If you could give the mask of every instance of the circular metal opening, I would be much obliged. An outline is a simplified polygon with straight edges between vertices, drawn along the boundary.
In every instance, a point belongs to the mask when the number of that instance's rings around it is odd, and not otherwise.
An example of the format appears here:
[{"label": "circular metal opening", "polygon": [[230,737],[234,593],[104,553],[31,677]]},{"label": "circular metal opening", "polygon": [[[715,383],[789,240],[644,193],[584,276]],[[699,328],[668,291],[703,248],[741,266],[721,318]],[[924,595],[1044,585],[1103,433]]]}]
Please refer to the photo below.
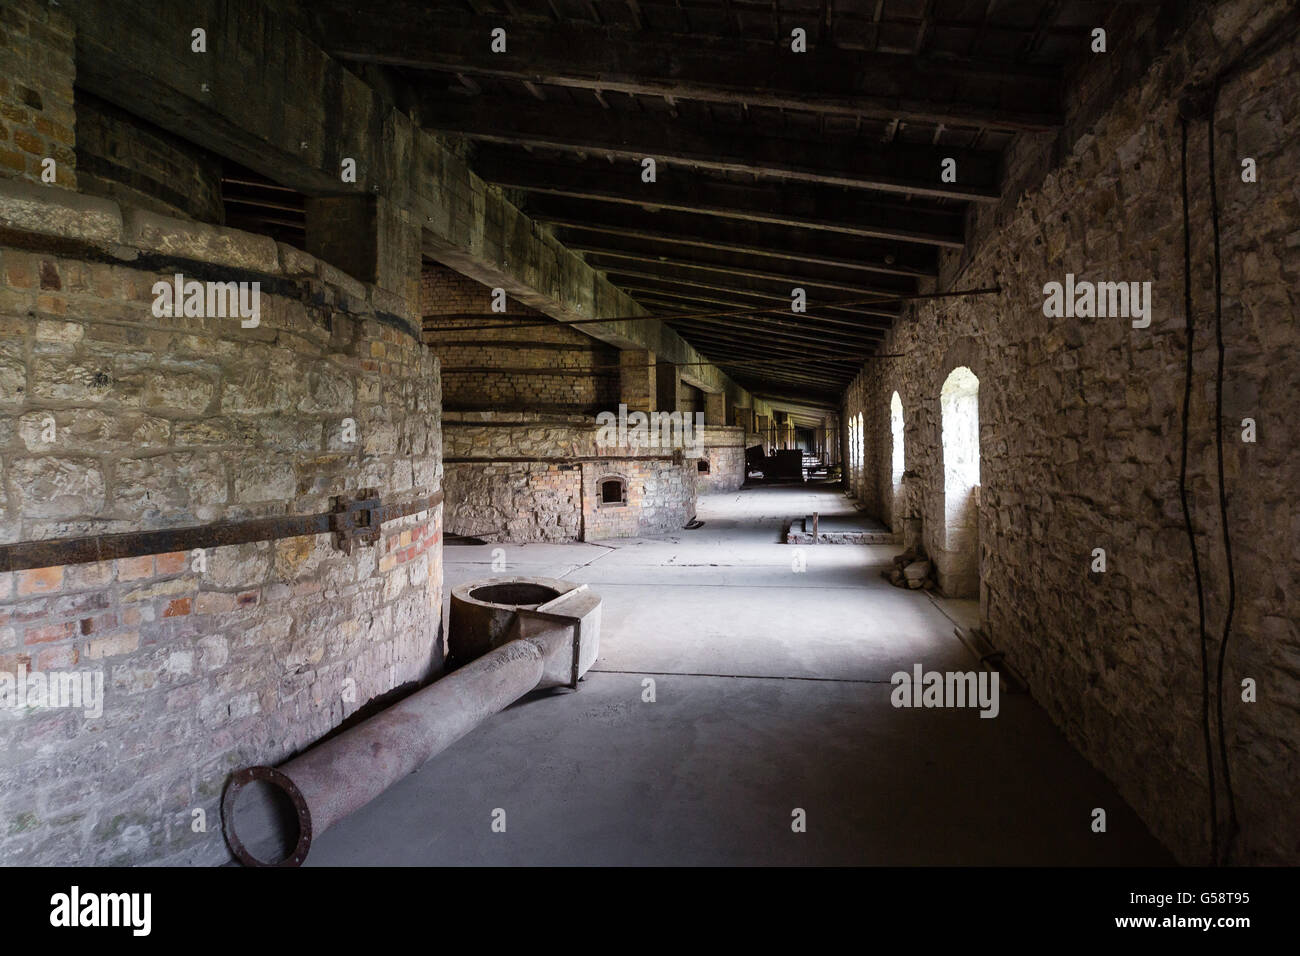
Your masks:
[{"label": "circular metal opening", "polygon": [[562,592],[548,586],[525,582],[513,582],[480,586],[469,592],[471,599],[488,603],[533,608],[559,597]]},{"label": "circular metal opening", "polygon": [[[297,787],[285,774],[273,768],[261,766],[242,769],[231,776],[223,794],[221,807],[224,836],[231,851],[243,865],[251,867],[296,867],[302,864],[310,848],[312,839],[311,816],[304,799]],[[291,834],[296,826],[296,841],[283,858],[276,860],[264,860],[254,855],[245,845],[235,828],[236,805],[240,794],[248,785],[267,784],[268,791],[277,794],[287,802],[281,809],[281,827]]]}]

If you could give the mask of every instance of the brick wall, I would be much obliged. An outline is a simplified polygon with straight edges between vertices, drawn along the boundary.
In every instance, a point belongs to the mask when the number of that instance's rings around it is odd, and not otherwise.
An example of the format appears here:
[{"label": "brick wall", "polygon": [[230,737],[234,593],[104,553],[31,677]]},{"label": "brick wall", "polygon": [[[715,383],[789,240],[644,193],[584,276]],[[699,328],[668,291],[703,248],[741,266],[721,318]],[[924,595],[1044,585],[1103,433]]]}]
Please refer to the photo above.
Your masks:
[{"label": "brick wall", "polygon": [[[438,320],[438,324],[467,327],[468,331],[425,332],[425,338],[449,372],[445,375],[444,402],[448,409],[471,410],[544,409],[557,412],[580,411],[592,414],[618,405],[619,386],[619,350],[547,319],[544,315],[507,298],[505,313],[491,313],[492,290],[450,269],[426,263],[421,278],[421,307],[425,317],[463,313],[483,314],[482,319]],[[486,330],[468,327],[509,323],[512,319],[547,322],[540,326]]]},{"label": "brick wall", "polygon": [[[1002,284],[1001,296],[934,303],[908,310],[881,349],[904,357],[866,366],[845,397],[846,415],[866,412],[867,470],[852,488],[878,511],[889,511],[889,397],[897,389],[903,400],[907,462],[906,510],[922,517],[926,548],[939,549],[945,516],[940,389],[951,369],[965,364],[979,377],[981,479],[978,520],[981,613],[994,641],[1072,742],[1112,779],[1157,835],[1186,862],[1203,862],[1208,855],[1207,780],[1200,719],[1201,667],[1193,573],[1178,492],[1184,353],[1178,97],[1184,82],[1208,75],[1244,44],[1268,31],[1275,8],[1258,0],[1199,4],[1169,50],[1080,138],[1067,142],[1062,164],[1026,193],[989,214],[950,278],[957,288]],[[1294,320],[1296,275],[1300,275],[1300,145],[1300,62],[1292,42],[1247,68],[1223,86],[1217,113],[1226,360],[1223,420],[1214,420],[1213,273],[1204,122],[1193,125],[1189,139],[1194,317],[1199,331],[1191,409],[1189,479],[1194,525],[1206,575],[1211,657],[1216,657],[1227,602],[1213,450],[1216,428],[1223,428],[1227,494],[1237,580],[1236,613],[1224,679],[1225,719],[1241,828],[1237,862],[1300,863],[1300,819],[1294,812],[1294,782],[1300,778],[1300,525],[1292,502],[1300,454],[1292,408],[1300,370],[1300,333]],[[1151,280],[1154,302],[1150,328],[1133,329],[1128,319],[1049,319],[1043,315],[1043,285],[1069,273],[1091,281]],[[1241,158],[1256,158],[1260,182],[1243,183]],[[1258,444],[1241,442],[1241,421],[1258,421]],[[1009,176],[1047,163],[1022,152]],[[1107,572],[1090,573],[1093,548],[1107,551]],[[1261,687],[1258,703],[1240,700],[1245,677]]]},{"label": "brick wall", "polygon": [[[607,460],[583,463],[585,541],[589,541],[661,534],[679,530],[695,515],[696,487],[696,470],[693,462],[676,463],[670,458],[654,460],[618,459],[612,457]],[[625,505],[601,503],[600,484],[612,478],[622,479],[626,485],[627,501]]]},{"label": "brick wall", "polygon": [[[0,184],[0,224],[24,235],[23,248],[0,247],[0,542],[201,524],[220,519],[329,510],[331,497],[374,486],[391,502],[429,495],[441,482],[438,364],[416,338],[414,315],[400,322],[402,302],[298,251],[259,236],[136,212],[62,191],[33,213],[28,186]],[[212,548],[201,555],[175,553],[0,574],[0,673],[102,674],[103,716],[65,709],[0,706],[5,750],[0,766],[0,857],[22,863],[220,862],[226,858],[217,803],[227,775],[238,766],[279,763],[328,732],[373,697],[432,674],[441,663],[441,513],[437,509],[384,525],[381,543],[345,555],[327,535]],[[237,318],[153,315],[153,284],[178,272],[199,280],[261,281],[260,325],[245,329]],[[195,810],[205,814],[206,832],[194,832]],[[71,221],[87,231],[82,240],[69,235]]]},{"label": "brick wall", "polygon": [[43,158],[55,160],[55,184],[72,189],[77,187],[75,153],[75,117],[73,100],[75,28],[67,14],[42,0],[8,0],[0,6],[0,176],[41,182]]},{"label": "brick wall", "polygon": [[220,159],[78,89],[76,96],[78,189],[83,192],[128,203],[169,215],[216,223],[224,223],[221,183],[222,165]]}]

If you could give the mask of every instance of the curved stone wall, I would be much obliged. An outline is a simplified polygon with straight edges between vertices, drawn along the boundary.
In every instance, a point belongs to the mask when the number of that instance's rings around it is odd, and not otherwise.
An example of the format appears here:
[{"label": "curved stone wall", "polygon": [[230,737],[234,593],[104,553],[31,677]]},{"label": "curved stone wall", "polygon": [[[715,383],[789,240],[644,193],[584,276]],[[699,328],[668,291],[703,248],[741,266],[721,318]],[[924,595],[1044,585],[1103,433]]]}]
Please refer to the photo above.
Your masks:
[{"label": "curved stone wall", "polygon": [[165,214],[218,224],[225,222],[221,186],[221,159],[79,89],[75,93],[77,185],[82,192]]},{"label": "curved stone wall", "polygon": [[[75,194],[0,183],[0,222],[22,245],[0,245],[0,543],[198,524],[224,519],[329,511],[332,497],[374,487],[393,503],[429,496],[441,487],[439,370],[400,299],[356,282],[311,256],[263,237],[176,220]],[[11,863],[217,862],[226,859],[217,804],[226,775],[237,766],[278,763],[327,733],[372,698],[428,676],[441,664],[441,506],[384,524],[378,544],[344,553],[328,534],[0,574],[0,698],[5,674],[86,675],[102,682],[102,711],[0,706],[6,760],[0,766],[0,857]],[[251,328],[238,317],[155,314],[155,285],[179,274],[196,281],[259,282],[260,314]]]}]

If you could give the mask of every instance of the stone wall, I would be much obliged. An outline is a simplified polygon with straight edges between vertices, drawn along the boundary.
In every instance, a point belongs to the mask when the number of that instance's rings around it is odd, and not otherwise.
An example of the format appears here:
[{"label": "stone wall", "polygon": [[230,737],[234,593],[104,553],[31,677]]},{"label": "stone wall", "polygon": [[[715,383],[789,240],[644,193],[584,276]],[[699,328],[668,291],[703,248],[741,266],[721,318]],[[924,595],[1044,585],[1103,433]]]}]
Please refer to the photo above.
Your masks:
[{"label": "stone wall", "polygon": [[738,490],[745,482],[745,432],[742,426],[718,426],[710,425],[705,427],[702,440],[703,458],[708,464],[708,472],[698,474],[698,487],[701,492],[722,492]]},{"label": "stone wall", "polygon": [[[999,208],[978,213],[967,251],[945,263],[944,287],[1002,286],[999,296],[944,300],[909,309],[881,348],[904,357],[868,363],[845,396],[845,416],[865,412],[867,443],[864,472],[849,481],[852,492],[881,514],[891,507],[889,397],[899,391],[905,414],[905,513],[921,517],[925,548],[940,551],[945,522],[940,389],[952,369],[966,365],[978,376],[981,471],[978,523],[981,615],[995,644],[1073,743],[1113,780],[1157,836],[1187,862],[1205,862],[1209,852],[1208,789],[1200,716],[1201,672],[1195,589],[1178,488],[1185,356],[1178,99],[1186,83],[1208,77],[1261,35],[1281,10],[1260,0],[1194,4],[1170,48],[1092,124],[1055,144],[1030,138],[1013,152],[1010,180],[1050,166],[1055,148],[1060,165]],[[1226,79],[1217,105],[1217,173],[1222,226],[1223,334],[1227,346],[1222,420],[1215,422],[1212,254],[1205,122],[1192,123],[1188,144],[1194,316],[1197,327],[1189,461],[1190,504],[1205,575],[1211,660],[1217,655],[1227,598],[1215,475],[1215,427],[1222,429],[1229,517],[1237,582],[1236,611],[1224,679],[1225,718],[1241,832],[1232,857],[1236,862],[1300,863],[1300,818],[1293,809],[1300,772],[1300,520],[1292,504],[1300,454],[1292,408],[1300,379],[1300,332],[1294,320],[1300,264],[1300,64],[1292,41]],[[1134,328],[1128,318],[1054,319],[1043,316],[1044,285],[1068,274],[1092,281],[1151,281],[1154,304],[1149,328]],[[1251,678],[1259,688],[1258,703],[1242,702],[1242,680]],[[1242,182],[1244,157],[1258,162],[1259,183]],[[1257,421],[1258,443],[1241,441],[1244,418]],[[1092,572],[1094,548],[1106,549],[1106,572]]]},{"label": "stone wall", "polygon": [[[491,313],[492,290],[450,269],[426,263],[422,277],[421,310],[427,321],[424,337],[445,368],[446,511],[448,532],[509,542],[564,541],[656,534],[680,529],[695,514],[696,462],[673,457],[673,449],[621,449],[599,445],[597,414],[617,411],[620,401],[620,351],[506,298],[506,312]],[[599,501],[599,481],[618,475],[627,485],[627,503],[604,505]],[[629,356],[646,382],[655,379],[647,354],[633,349],[621,354]],[[671,376],[672,394],[701,392]],[[544,324],[488,329],[474,327],[514,322]]]},{"label": "stone wall", "polygon": [[[372,486],[394,503],[429,495],[441,485],[439,370],[402,299],[353,280],[321,261],[264,237],[178,220],[45,186],[0,182],[0,228],[21,243],[0,247],[0,543],[192,525],[228,519],[328,511],[332,497]],[[102,716],[74,709],[0,707],[0,857],[13,864],[215,863],[226,859],[217,804],[227,775],[239,766],[279,763],[327,733],[370,699],[433,674],[441,663],[441,513],[439,507],[384,525],[380,544],[345,555],[324,535],[0,574],[0,672],[102,676]],[[155,315],[154,283],[179,273],[199,281],[260,281],[260,321],[247,329],[239,318]]]},{"label": "stone wall", "polygon": [[[526,412],[448,412],[444,413],[446,518],[447,532],[509,542],[568,541],[659,534],[678,530],[695,515],[697,460],[674,454],[673,449],[611,447],[599,443],[600,429],[593,418],[577,415],[562,417]],[[598,485],[603,478],[619,478],[626,482],[627,505],[602,505]]]},{"label": "stone wall", "polygon": [[677,395],[676,410],[693,416],[697,412],[703,414],[705,410],[705,400],[704,393],[698,388],[683,381],[679,383]]},{"label": "stone wall", "polygon": [[54,184],[76,189],[75,116],[73,101],[75,28],[67,13],[41,0],[8,0],[0,6],[0,178],[16,178],[42,183],[43,159],[54,159]]}]

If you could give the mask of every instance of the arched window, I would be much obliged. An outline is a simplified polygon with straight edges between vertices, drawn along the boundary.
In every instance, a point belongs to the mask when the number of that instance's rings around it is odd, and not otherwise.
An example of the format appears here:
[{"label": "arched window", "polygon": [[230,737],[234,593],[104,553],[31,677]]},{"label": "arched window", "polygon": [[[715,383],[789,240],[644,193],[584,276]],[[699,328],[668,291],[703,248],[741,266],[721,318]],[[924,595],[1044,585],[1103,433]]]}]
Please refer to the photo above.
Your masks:
[{"label": "arched window", "polygon": [[697,461],[697,472],[703,474],[710,474],[710,465],[707,459],[701,459]]},{"label": "arched window", "polygon": [[619,477],[609,477],[601,480],[599,485],[600,493],[600,504],[604,507],[613,507],[627,504],[627,488],[626,481]]},{"label": "arched window", "polygon": [[891,454],[891,486],[892,492],[889,498],[889,514],[890,524],[896,533],[902,531],[901,523],[905,506],[903,494],[903,476],[905,469],[904,422],[902,402],[899,394],[896,390],[891,397],[890,410]]},{"label": "arched window", "polygon": [[859,412],[857,416],[858,464],[858,468],[860,472],[863,470],[865,455],[865,447],[864,422],[863,413]]},{"label": "arched window", "polygon": [[892,463],[891,473],[893,486],[897,489],[901,482],[905,467],[903,406],[899,394],[896,390],[892,395],[890,408],[891,416]]},{"label": "arched window", "polygon": [[978,593],[978,535],[977,512],[980,471],[978,378],[965,366],[954,369],[941,388],[942,441],[944,466],[945,524],[942,541],[946,560],[940,564],[941,584],[949,596],[972,596]]}]

